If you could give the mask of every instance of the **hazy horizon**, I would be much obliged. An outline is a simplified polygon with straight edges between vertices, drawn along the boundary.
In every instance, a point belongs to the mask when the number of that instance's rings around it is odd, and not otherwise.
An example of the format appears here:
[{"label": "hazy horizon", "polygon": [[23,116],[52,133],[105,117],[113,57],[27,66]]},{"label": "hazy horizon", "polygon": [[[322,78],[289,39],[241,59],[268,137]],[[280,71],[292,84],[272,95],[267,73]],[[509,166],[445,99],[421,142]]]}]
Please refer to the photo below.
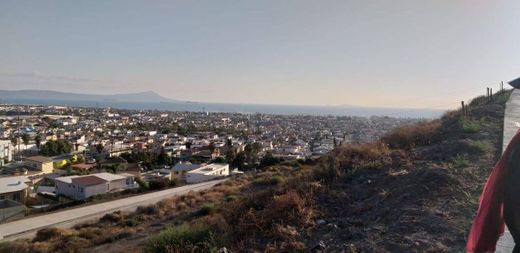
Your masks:
[{"label": "hazy horizon", "polygon": [[253,104],[422,108],[452,108],[458,106],[460,102],[485,93],[486,86],[498,89],[500,81],[508,81],[517,77],[520,64],[519,50],[515,43],[520,37],[517,26],[520,1],[437,1],[427,2],[407,0],[403,1],[261,1],[255,2],[215,1],[100,1],[74,2],[0,1],[0,69],[0,90],[38,89],[90,94],[111,94],[153,91],[167,98],[196,102]]}]

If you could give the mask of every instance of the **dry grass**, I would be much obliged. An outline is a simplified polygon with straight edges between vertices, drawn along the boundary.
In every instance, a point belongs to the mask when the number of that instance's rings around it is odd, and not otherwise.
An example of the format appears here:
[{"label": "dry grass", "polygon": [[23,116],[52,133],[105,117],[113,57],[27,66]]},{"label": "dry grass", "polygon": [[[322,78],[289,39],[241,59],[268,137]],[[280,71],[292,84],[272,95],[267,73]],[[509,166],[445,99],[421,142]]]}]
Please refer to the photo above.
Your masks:
[{"label": "dry grass", "polygon": [[419,123],[414,125],[409,125],[396,128],[382,137],[382,141],[392,148],[405,149],[410,149],[414,147],[428,145],[435,141],[439,139],[439,130],[441,126],[442,122],[441,120],[433,120]]}]

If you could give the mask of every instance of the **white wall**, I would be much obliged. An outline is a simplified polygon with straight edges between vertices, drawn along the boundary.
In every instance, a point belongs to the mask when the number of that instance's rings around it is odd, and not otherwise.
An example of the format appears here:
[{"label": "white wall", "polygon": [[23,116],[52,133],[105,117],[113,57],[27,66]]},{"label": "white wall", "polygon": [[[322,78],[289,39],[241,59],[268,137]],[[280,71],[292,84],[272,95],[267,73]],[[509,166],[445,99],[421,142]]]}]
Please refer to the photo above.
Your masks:
[{"label": "white wall", "polygon": [[101,183],[103,184],[94,185],[86,187],[85,188],[84,190],[85,198],[88,198],[95,195],[98,195],[107,193],[108,189],[108,184],[106,183]]},{"label": "white wall", "polygon": [[85,187],[74,185],[59,181],[56,181],[56,194],[60,194],[74,198],[83,200],[95,195],[107,193],[108,185],[104,183],[97,185],[89,186]]},{"label": "white wall", "polygon": [[229,165],[225,166],[221,167],[223,168],[216,169],[212,171],[206,171],[199,169],[192,171],[188,172],[186,175],[186,182],[189,183],[197,183],[201,182],[208,181],[221,177],[229,176]]}]

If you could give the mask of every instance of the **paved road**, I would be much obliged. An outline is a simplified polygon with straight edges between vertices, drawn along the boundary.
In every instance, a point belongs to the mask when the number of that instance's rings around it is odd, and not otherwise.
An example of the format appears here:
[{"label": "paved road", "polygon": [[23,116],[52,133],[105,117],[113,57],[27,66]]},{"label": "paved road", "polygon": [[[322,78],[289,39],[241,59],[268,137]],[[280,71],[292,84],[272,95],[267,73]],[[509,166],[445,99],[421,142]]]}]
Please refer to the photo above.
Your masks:
[{"label": "paved road", "polygon": [[[503,142],[503,152],[510,141],[516,133],[519,128],[517,124],[520,120],[520,90],[515,89],[511,96],[506,104],[504,119]],[[500,238],[499,242],[497,244],[496,253],[508,253],[512,252],[514,246],[514,242],[512,237],[510,233],[506,230],[504,236]]]},{"label": "paved road", "polygon": [[0,224],[0,240],[12,240],[20,238],[33,236],[37,230],[46,227],[60,227],[64,228],[71,227],[77,224],[96,219],[104,215],[118,210],[127,211],[134,211],[139,206],[153,204],[158,202],[163,199],[178,195],[186,194],[191,191],[199,191],[210,188],[217,184],[227,179],[222,179],[198,184],[188,185],[176,188],[155,192],[107,202],[77,208],[19,220],[3,224]]}]

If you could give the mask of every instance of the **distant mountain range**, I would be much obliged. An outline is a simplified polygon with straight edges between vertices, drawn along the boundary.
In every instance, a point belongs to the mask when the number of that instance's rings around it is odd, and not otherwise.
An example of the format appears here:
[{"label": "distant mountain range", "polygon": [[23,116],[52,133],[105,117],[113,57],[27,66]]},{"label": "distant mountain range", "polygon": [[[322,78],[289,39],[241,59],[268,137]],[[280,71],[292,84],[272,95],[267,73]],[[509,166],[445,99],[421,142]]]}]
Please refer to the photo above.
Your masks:
[{"label": "distant mountain range", "polygon": [[64,92],[45,90],[0,90],[0,99],[3,100],[13,101],[26,100],[41,100],[64,101],[80,101],[103,102],[128,102],[161,103],[174,103],[180,101],[171,99],[165,98],[152,91],[122,94],[104,95],[85,94]]},{"label": "distant mountain range", "polygon": [[294,105],[254,104],[218,103],[193,102],[171,99],[163,97],[152,91],[136,93],[105,95],[100,95],[73,93],[43,90],[0,90],[0,103],[16,104],[61,105],[87,107],[107,107],[137,110],[165,110],[176,111],[207,112],[246,113],[259,113],[293,115],[325,115],[348,116],[361,116],[365,117],[374,116],[409,117],[416,118],[432,118],[439,117],[445,111],[435,109],[385,108],[350,106],[316,106]]}]

